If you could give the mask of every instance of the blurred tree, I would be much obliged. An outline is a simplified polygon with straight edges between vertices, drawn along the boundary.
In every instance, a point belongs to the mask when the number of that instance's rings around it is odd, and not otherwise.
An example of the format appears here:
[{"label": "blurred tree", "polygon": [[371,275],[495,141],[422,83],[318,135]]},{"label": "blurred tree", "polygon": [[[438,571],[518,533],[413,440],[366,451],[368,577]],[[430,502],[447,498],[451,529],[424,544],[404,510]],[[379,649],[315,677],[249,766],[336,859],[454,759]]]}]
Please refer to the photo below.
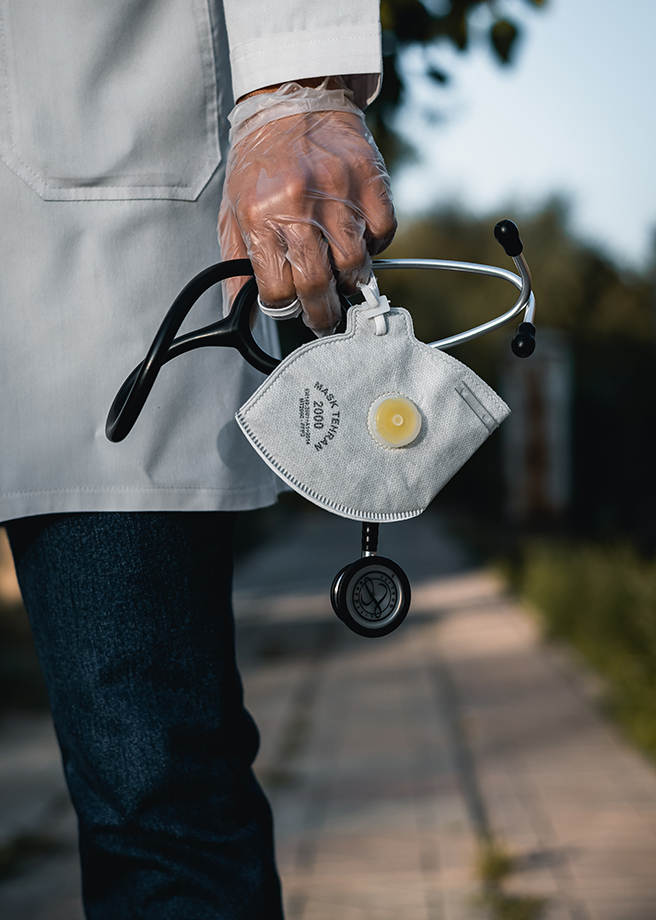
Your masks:
[{"label": "blurred tree", "polygon": [[[605,253],[576,239],[569,227],[567,204],[555,198],[538,213],[517,216],[537,295],[538,349],[541,329],[552,328],[565,332],[573,349],[575,372],[573,423],[574,498],[570,523],[579,534],[628,535],[651,548],[656,547],[656,485],[652,472],[656,463],[656,445],[651,426],[656,414],[656,364],[654,354],[653,278],[649,269],[643,273],[622,271]],[[428,342],[483,322],[509,309],[515,293],[503,282],[457,273],[391,271],[379,274],[383,289],[393,303],[410,309],[418,338]],[[503,214],[485,217],[449,210],[418,218],[401,228],[388,252],[391,257],[440,258],[513,266],[493,237],[493,226]],[[437,503],[472,509],[493,521],[502,519],[504,489],[500,468],[500,438],[491,438],[440,495]],[[451,351],[496,388],[503,355],[511,361],[510,344],[516,322]]]},{"label": "blurred tree", "polygon": [[[576,239],[569,228],[569,205],[556,196],[537,213],[518,215],[517,219],[531,268],[535,290],[539,292],[538,312],[540,325],[564,330],[574,342],[607,339],[653,342],[654,334],[651,280],[648,275],[622,271],[599,250]],[[515,295],[506,283],[455,273],[435,274],[431,272],[387,272],[384,277],[385,289],[395,303],[408,306],[412,311],[418,335],[422,340],[431,340],[480,323],[508,309]],[[513,266],[493,236],[494,223],[506,214],[476,216],[454,209],[439,211],[406,223],[399,231],[386,257],[439,258],[505,265],[512,270]],[[488,374],[499,347],[507,347],[513,331],[510,327],[461,347],[463,360],[475,362]]]},{"label": "blurred tree", "polygon": [[[381,18],[383,33],[384,78],[381,93],[368,110],[367,119],[388,165],[392,165],[410,150],[395,128],[395,115],[405,100],[406,88],[401,59],[405,51],[412,48],[421,50],[423,74],[437,86],[447,84],[450,76],[435,62],[435,48],[442,41],[448,41],[460,51],[466,51],[470,46],[472,32],[471,15],[482,9],[488,9],[490,16],[487,39],[491,51],[496,59],[504,65],[511,62],[522,29],[519,24],[501,13],[502,4],[497,0],[381,0]],[[528,5],[539,7],[545,5],[546,0],[524,0]]]}]

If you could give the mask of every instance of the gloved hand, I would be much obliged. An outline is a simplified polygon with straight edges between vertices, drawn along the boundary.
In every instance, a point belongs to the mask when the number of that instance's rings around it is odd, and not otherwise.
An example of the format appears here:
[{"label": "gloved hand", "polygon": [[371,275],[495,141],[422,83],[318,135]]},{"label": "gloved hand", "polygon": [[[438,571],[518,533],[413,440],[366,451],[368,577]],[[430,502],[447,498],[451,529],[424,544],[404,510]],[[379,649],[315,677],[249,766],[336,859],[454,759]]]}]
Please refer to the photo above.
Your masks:
[{"label": "gloved hand", "polygon": [[388,173],[358,107],[351,100],[351,94],[346,88],[328,89],[326,80],[318,89],[287,83],[274,92],[249,97],[235,107],[230,117],[232,146],[227,165],[224,193],[219,219],[219,235],[223,259],[248,258],[252,261],[262,302],[269,307],[284,307],[299,297],[305,322],[318,336],[332,333],[341,316],[337,289],[354,294],[358,281],[366,282],[371,274],[370,258],[391,243],[396,227]]}]

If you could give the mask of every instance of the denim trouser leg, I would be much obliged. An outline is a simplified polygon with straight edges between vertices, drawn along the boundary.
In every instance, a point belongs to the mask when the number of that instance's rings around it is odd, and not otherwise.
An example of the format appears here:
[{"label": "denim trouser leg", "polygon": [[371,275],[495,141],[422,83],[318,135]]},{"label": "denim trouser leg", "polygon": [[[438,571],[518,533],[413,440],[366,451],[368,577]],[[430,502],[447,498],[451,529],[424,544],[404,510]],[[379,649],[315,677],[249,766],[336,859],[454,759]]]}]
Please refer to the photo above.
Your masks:
[{"label": "denim trouser leg", "polygon": [[20,520],[7,525],[22,590],[47,684],[69,788],[79,819],[84,901],[88,920],[280,920],[282,913],[274,860],[270,808],[250,769],[258,746],[257,729],[242,704],[242,689],[235,661],[231,604],[231,536],[234,515],[210,512],[196,513],[141,512],[76,514]]}]

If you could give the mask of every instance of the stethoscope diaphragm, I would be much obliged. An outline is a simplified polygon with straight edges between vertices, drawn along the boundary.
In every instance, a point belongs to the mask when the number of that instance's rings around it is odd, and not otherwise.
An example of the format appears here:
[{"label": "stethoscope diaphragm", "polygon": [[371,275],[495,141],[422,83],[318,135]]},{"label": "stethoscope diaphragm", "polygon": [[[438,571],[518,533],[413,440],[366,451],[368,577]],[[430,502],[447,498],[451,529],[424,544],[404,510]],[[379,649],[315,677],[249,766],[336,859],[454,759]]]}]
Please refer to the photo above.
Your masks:
[{"label": "stethoscope diaphragm", "polygon": [[334,613],[354,632],[369,639],[387,635],[399,627],[409,611],[411,598],[410,583],[403,569],[391,559],[376,555],[370,555],[359,559],[343,568],[336,576],[331,587],[330,598]]}]

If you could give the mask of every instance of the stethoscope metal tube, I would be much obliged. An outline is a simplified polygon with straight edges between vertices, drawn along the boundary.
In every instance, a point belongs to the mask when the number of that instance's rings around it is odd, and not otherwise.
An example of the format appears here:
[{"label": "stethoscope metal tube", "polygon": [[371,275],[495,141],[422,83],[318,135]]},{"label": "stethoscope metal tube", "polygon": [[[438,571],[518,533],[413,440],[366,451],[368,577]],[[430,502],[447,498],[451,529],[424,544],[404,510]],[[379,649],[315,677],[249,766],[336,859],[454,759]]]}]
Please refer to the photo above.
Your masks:
[{"label": "stethoscope metal tube", "polygon": [[376,260],[373,264],[375,272],[385,269],[403,268],[444,270],[476,274],[499,278],[513,284],[520,292],[518,299],[510,310],[496,318],[466,331],[429,343],[433,348],[445,349],[459,345],[477,338],[505,325],[525,310],[524,322],[533,323],[535,312],[535,299],[532,293],[530,272],[524,256],[521,254],[513,259],[520,273],[519,275],[500,267],[474,263],[443,260],[415,259],[402,259]]}]

